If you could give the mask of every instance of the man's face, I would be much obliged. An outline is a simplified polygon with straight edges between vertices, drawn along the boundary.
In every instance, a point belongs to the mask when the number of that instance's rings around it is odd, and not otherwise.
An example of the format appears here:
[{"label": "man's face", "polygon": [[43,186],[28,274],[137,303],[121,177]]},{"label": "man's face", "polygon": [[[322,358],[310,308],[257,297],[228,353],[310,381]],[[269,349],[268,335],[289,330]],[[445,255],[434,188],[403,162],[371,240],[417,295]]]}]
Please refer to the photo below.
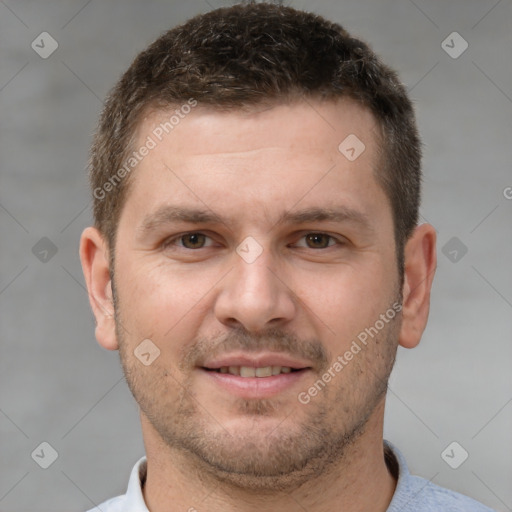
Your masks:
[{"label": "man's face", "polygon": [[[163,443],[223,477],[247,486],[272,478],[274,482],[317,474],[362,432],[381,405],[397,347],[400,319],[376,323],[400,298],[391,206],[375,178],[379,163],[377,152],[377,126],[371,114],[347,99],[337,103],[326,102],[296,103],[249,114],[236,111],[222,113],[198,107],[158,142],[153,132],[160,123],[168,120],[172,112],[153,113],[139,126],[137,149],[151,137],[158,143],[136,167],[119,223],[115,254],[116,332],[127,380],[142,412],[143,418]],[[133,352],[146,339],[144,347],[158,347],[160,355],[146,366]],[[324,378],[316,393],[307,391],[330,370],[331,379]],[[356,341],[360,349],[349,360],[344,355]],[[342,152],[337,147],[352,134],[351,145]],[[354,144],[354,134],[365,146],[363,153]],[[362,331],[367,333],[366,345],[357,340]]]}]

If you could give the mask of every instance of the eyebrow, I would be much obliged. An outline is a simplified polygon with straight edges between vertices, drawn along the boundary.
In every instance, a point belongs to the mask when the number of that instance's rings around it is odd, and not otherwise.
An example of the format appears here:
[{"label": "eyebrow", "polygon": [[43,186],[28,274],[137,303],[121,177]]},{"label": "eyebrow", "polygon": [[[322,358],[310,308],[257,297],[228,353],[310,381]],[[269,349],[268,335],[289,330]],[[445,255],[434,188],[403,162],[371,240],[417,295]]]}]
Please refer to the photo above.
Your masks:
[{"label": "eyebrow", "polygon": [[314,207],[301,210],[287,212],[283,214],[277,223],[303,224],[311,222],[352,222],[360,225],[366,228],[370,229],[371,225],[369,217],[363,212],[347,207],[340,207],[326,208]]},{"label": "eyebrow", "polygon": [[[147,215],[137,230],[138,236],[143,236],[163,226],[178,222],[183,222],[193,224],[221,224],[228,225],[225,219],[210,210],[185,207],[180,207],[167,205],[163,205],[154,212]],[[286,212],[281,215],[277,222],[273,224],[272,228],[279,224],[305,224],[315,222],[349,222],[360,225],[364,229],[368,231],[373,231],[369,217],[363,212],[347,207],[339,207],[327,208],[313,207],[300,210]]]},{"label": "eyebrow", "polygon": [[214,224],[223,223],[222,218],[210,210],[164,205],[159,208],[154,212],[146,216],[137,231],[141,236],[167,224],[178,222],[183,222],[195,224]]}]

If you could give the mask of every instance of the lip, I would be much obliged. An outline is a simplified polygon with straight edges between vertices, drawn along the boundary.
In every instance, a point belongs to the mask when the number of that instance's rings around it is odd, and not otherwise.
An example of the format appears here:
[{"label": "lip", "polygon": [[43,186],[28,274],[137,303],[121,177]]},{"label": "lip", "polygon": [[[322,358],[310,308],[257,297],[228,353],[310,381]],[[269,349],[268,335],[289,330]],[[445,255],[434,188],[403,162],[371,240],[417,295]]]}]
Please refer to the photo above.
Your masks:
[{"label": "lip", "polygon": [[243,398],[261,399],[275,396],[296,386],[307,375],[311,372],[311,368],[306,368],[286,374],[281,374],[268,377],[241,377],[236,375],[224,374],[214,371],[210,371],[204,368],[200,368],[201,373],[213,383],[231,394]]},{"label": "lip", "polygon": [[266,352],[253,354],[243,353],[235,353],[218,357],[211,360],[207,360],[201,367],[211,369],[218,369],[227,366],[242,366],[258,368],[258,367],[275,366],[289,367],[296,370],[307,369],[312,367],[311,363],[306,360],[297,359],[285,354],[279,353]]},{"label": "lip", "polygon": [[[300,383],[312,370],[312,366],[309,361],[296,358],[286,354],[269,352],[259,353],[244,353],[240,352],[225,355],[206,361],[203,366],[199,367],[199,371],[215,385],[235,396],[248,399],[258,399],[269,398],[289,390]],[[264,377],[243,377],[236,375],[220,373],[212,370],[231,366],[243,366],[256,368],[261,367],[273,366],[290,367],[294,372]]]}]

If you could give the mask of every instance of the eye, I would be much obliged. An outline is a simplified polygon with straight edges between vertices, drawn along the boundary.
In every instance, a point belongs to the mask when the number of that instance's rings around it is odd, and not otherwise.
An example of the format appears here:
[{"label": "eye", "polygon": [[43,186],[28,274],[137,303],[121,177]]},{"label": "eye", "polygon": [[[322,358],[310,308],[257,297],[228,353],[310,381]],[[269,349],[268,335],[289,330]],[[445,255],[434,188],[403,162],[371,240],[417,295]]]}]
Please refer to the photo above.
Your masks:
[{"label": "eye", "polygon": [[323,249],[331,246],[336,245],[337,241],[334,237],[325,233],[308,233],[300,239],[296,245],[299,247],[305,247],[313,249]]},{"label": "eye", "polygon": [[207,238],[204,234],[200,233],[191,233],[182,236],[179,240],[180,240],[183,246],[189,249],[196,249],[204,247],[206,243]]},{"label": "eye", "polygon": [[165,247],[172,246],[176,246],[181,247],[192,250],[196,249],[200,249],[212,245],[212,241],[211,238],[202,233],[196,232],[191,232],[179,236],[164,243]]}]

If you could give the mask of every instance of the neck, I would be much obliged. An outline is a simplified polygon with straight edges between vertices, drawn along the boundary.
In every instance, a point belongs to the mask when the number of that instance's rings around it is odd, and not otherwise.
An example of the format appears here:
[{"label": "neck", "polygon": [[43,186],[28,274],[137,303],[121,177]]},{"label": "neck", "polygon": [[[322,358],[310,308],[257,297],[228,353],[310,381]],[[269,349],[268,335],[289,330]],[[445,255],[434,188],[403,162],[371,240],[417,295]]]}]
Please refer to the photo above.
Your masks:
[{"label": "neck", "polygon": [[368,422],[364,433],[347,448],[342,460],[332,462],[327,471],[296,488],[275,492],[264,493],[244,490],[218,480],[209,471],[201,470],[191,456],[164,444],[145,417],[141,415],[147,458],[147,475],[143,493],[148,509],[152,512],[167,512],[171,502],[174,509],[193,512],[199,510],[231,512],[259,512],[278,509],[283,512],[294,511],[301,508],[310,512],[324,512],[341,509],[345,512],[385,512],[392,498],[397,481],[387,468],[384,457],[382,430],[384,406],[383,402],[375,410]]}]

